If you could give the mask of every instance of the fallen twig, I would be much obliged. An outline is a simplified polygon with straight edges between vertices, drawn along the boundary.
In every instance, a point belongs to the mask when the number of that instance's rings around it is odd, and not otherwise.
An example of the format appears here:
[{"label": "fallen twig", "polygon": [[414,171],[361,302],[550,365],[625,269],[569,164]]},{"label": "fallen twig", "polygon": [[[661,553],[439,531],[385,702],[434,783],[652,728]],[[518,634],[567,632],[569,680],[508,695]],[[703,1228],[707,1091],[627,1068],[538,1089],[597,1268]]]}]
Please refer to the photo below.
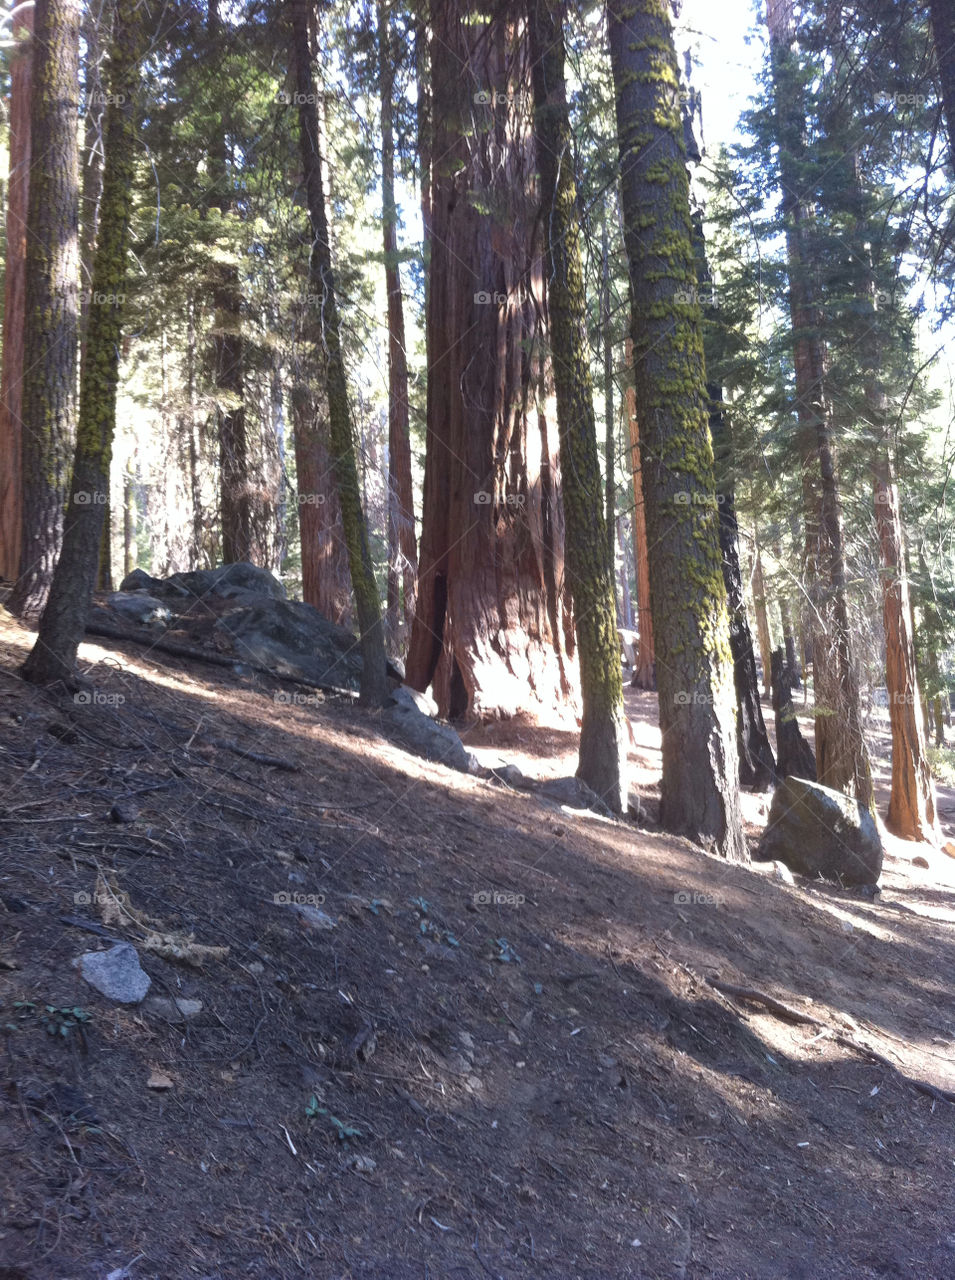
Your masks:
[{"label": "fallen twig", "polygon": [[813,1026],[829,1032],[836,1043],[853,1052],[877,1062],[915,1090],[936,1100],[955,1104],[955,1091],[947,1090],[906,1074],[882,1054],[811,1015],[802,1012],[757,989],[726,983],[712,977],[707,977],[708,984],[721,993],[761,1005],[769,1012],[786,1021]]}]

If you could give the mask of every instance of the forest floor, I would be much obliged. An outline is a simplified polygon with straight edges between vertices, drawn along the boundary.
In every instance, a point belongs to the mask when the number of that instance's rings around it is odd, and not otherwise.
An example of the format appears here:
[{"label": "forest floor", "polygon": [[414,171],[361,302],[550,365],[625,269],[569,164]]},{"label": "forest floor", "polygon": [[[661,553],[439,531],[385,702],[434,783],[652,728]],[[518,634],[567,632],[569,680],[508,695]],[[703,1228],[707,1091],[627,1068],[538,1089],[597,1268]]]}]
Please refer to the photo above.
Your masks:
[{"label": "forest floor", "polygon": [[[676,1277],[680,1280],[941,1279],[955,1275],[955,1109],[939,1091],[955,1089],[955,859],[889,840],[881,895],[873,900],[818,883],[782,884],[765,865],[730,866],[677,838],[572,810],[419,760],[383,735],[380,718],[341,697],[287,693],[289,686],[127,646],[84,645],[80,658],[96,692],[85,699],[26,687],[14,674],[32,639],[0,609],[0,1280],[281,1280]],[[70,964],[110,938],[133,942],[158,995],[202,1002],[189,1021],[103,1000]],[[539,777],[573,772],[574,735],[512,723],[476,730],[466,741],[486,765],[506,760]],[[635,769],[650,816],[660,760],[654,697],[631,692]],[[746,797],[753,842],[767,813],[765,797]],[[274,899],[310,894],[326,921]],[[753,988],[781,1006],[743,997]]]}]

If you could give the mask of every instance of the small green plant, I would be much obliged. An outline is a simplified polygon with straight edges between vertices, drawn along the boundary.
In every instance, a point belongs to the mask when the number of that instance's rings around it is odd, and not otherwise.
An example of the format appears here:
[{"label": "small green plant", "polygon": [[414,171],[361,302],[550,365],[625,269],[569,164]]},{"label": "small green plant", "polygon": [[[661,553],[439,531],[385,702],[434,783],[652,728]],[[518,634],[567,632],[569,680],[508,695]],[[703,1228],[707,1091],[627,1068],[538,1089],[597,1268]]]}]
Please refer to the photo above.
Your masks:
[{"label": "small green plant", "polygon": [[[32,1017],[39,1017],[40,1023],[49,1035],[66,1038],[74,1028],[80,1027],[91,1020],[91,1014],[80,1007],[58,1007],[46,1004],[41,1012],[35,1002],[25,1001],[18,1001],[13,1003],[21,1022]],[[13,1029],[13,1024],[7,1024]]]},{"label": "small green plant", "polygon": [[334,1127],[337,1139],[341,1142],[346,1143],[352,1139],[359,1139],[363,1136],[361,1130],[339,1119],[330,1113],[328,1109],[319,1105],[317,1098],[313,1095],[310,1099],[305,1112],[307,1119],[327,1118],[330,1125]]}]

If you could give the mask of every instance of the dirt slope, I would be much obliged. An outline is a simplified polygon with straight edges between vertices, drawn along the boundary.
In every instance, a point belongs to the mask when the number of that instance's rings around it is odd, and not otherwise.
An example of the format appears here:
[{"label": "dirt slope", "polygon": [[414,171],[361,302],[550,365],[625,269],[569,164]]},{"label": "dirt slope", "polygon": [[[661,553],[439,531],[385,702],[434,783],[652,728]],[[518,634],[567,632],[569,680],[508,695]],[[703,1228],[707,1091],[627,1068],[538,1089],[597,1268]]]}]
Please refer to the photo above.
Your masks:
[{"label": "dirt slope", "polygon": [[[0,1090],[0,1280],[102,1280],[125,1266],[130,1280],[538,1277],[549,1280],[943,1277],[955,1275],[954,1108],[930,1089],[955,1090],[954,893],[933,867],[921,873],[890,857],[882,897],[871,901],[822,886],[777,884],[764,870],[726,866],[679,840],[594,818],[423,763],[382,738],[375,715],[190,662],[88,645],[82,652],[97,691],[86,703],[25,688],[12,674],[30,638],[7,618],[0,623],[0,1028],[4,1029]],[[110,945],[105,936],[135,943],[156,995],[202,1001],[202,1012],[185,1022],[103,1000],[70,966],[79,953]],[[707,979],[763,991],[824,1024],[793,1023],[713,987]],[[335,927],[315,927],[275,894],[307,894]],[[507,755],[509,729],[475,737],[475,749]],[[189,964],[170,956],[197,945],[229,949]],[[636,725],[639,756],[653,727]]]}]

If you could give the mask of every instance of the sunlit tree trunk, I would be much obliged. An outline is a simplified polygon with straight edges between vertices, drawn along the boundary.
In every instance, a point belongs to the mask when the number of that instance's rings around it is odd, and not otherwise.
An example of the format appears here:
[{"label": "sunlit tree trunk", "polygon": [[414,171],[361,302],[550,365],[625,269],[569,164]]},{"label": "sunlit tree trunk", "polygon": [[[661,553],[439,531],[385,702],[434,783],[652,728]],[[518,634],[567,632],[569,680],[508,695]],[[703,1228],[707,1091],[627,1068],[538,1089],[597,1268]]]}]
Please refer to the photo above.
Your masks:
[{"label": "sunlit tree trunk", "polygon": [[487,8],[440,0],[432,7],[431,103],[433,128],[432,233],[427,305],[428,379],[427,436],[417,605],[406,669],[408,683],[422,691],[430,685],[444,715],[504,716],[565,706],[577,683],[567,652],[573,643],[563,569],[563,516],[551,393],[541,355],[539,326],[546,313],[540,251],[533,245],[538,210],[534,187],[535,159],[530,127],[530,67],[519,13],[503,1]]},{"label": "sunlit tree trunk", "polygon": [[759,544],[757,540],[753,557],[752,578],[752,591],[763,680],[764,696],[769,696],[772,686],[771,663],[772,643],[767,606],[765,581]]},{"label": "sunlit tree trunk", "polygon": [[886,827],[902,839],[937,842],[940,838],[932,777],[927,757],[926,732],[917,678],[908,585],[902,550],[902,533],[897,487],[893,481],[887,457],[878,466],[874,489],[875,511],[882,561],[883,616],[886,647],[886,682],[892,738],[892,784]]},{"label": "sunlit tree trunk", "polygon": [[[663,828],[686,836],[733,860],[747,858],[739,802],[735,703],[726,594],[722,573],[712,447],[709,433],[700,308],[695,298],[696,274],[676,59],[667,0],[645,0],[636,8],[622,0],[608,0],[611,61],[615,91],[625,237],[631,284],[634,375],[640,430],[663,762],[660,817]],[[680,298],[689,289],[694,296],[690,303]]]},{"label": "sunlit tree trunk", "polygon": [[19,573],[22,524],[22,383],[24,350],[25,284],[30,156],[30,119],[31,105],[33,6],[24,4],[16,10],[9,32],[18,45],[10,57],[10,103],[8,127],[9,167],[7,193],[2,365],[0,376],[0,576],[13,581]]},{"label": "sunlit tree trunk", "polygon": [[78,329],[78,234],[77,127],[79,10],[78,0],[39,0],[36,5],[31,118],[31,163],[28,206],[29,234],[26,247],[24,348],[30,357],[24,360],[22,382],[22,454],[23,500],[19,576],[8,602],[8,609],[29,619],[38,616],[46,603],[62,539],[64,510],[76,417],[76,368]]},{"label": "sunlit tree trunk", "polygon": [[22,669],[24,677],[38,683],[70,679],[83,633],[97,573],[115,423],[129,218],[132,204],[135,169],[135,129],[134,122],[142,8],[138,0],[117,0],[109,73],[110,97],[105,119],[105,156],[100,222],[92,274],[93,298],[89,314],[72,481],[63,543],[35,645]]}]

